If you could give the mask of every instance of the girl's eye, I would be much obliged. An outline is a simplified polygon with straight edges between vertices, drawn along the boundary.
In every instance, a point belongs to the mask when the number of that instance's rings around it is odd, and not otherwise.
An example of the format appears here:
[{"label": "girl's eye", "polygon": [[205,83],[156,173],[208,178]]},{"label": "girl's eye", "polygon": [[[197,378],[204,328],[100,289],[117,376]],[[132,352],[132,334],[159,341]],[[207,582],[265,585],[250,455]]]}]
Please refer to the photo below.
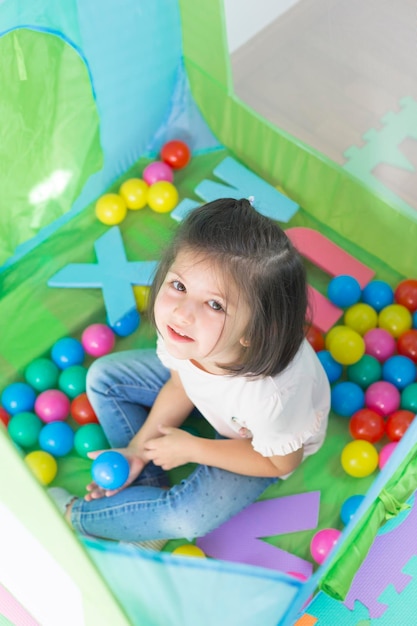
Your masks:
[{"label": "girl's eye", "polygon": [[173,288],[176,290],[181,292],[186,290],[185,287],[185,285],[181,282],[177,280],[173,280],[172,283]]},{"label": "girl's eye", "polygon": [[209,300],[208,303],[209,307],[216,311],[222,311],[224,310],[222,305],[218,302],[214,300]]}]

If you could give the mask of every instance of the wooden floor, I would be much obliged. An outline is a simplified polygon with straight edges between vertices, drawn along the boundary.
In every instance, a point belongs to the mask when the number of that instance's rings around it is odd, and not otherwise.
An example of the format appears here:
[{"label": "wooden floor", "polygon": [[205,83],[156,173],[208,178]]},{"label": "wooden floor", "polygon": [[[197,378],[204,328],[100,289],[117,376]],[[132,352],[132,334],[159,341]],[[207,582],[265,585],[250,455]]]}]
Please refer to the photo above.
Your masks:
[{"label": "wooden floor", "polygon": [[[384,135],[385,139],[393,143],[409,161],[410,170],[398,166],[398,162],[381,162],[372,168],[372,175],[413,208],[417,210],[417,88],[417,0],[303,0],[232,54],[232,68],[236,93],[250,106],[267,119],[343,166],[347,161],[344,152],[351,146],[363,147],[370,140],[363,137],[371,129],[376,129],[375,142],[381,129],[390,128]],[[406,115],[401,100],[409,97],[415,104],[412,118],[403,123],[409,128],[406,137],[394,127],[393,120]],[[394,115],[384,125],[383,118],[391,111]]]}]

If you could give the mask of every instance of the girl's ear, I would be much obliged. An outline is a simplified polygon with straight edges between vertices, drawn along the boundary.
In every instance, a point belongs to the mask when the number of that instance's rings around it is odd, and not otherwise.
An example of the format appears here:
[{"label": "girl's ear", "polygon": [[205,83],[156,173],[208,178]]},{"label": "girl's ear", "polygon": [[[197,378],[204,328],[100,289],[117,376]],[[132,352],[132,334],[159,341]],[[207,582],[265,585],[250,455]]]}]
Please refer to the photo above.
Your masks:
[{"label": "girl's ear", "polygon": [[250,345],[248,340],[246,340],[243,336],[240,340],[240,344],[244,347],[246,348],[247,347]]}]

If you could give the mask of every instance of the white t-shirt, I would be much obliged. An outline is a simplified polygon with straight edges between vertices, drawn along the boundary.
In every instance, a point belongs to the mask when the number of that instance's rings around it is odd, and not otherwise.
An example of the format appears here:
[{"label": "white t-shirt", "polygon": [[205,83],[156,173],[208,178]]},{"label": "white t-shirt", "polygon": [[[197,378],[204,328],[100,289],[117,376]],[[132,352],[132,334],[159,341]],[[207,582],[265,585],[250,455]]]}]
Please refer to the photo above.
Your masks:
[{"label": "white t-shirt", "polygon": [[304,444],[304,457],[312,454],[318,450],[322,444],[325,436],[330,405],[330,388],[327,376],[309,341],[304,340],[294,359],[284,371],[273,377],[253,378],[228,375],[214,375],[200,369],[188,360],[176,359],[167,352],[163,339],[158,337],[157,353],[163,364],[171,370],[177,371],[188,396],[195,406],[219,434],[227,438],[251,438],[253,448],[263,456],[285,455],[297,450]]}]

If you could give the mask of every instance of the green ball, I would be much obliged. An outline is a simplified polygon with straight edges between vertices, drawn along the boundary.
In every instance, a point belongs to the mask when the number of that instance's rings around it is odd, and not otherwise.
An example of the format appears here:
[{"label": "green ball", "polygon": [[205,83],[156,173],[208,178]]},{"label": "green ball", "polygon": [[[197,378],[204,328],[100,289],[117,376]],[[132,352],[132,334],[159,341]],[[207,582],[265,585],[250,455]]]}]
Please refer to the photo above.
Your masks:
[{"label": "green ball", "polygon": [[365,389],[371,384],[382,379],[382,365],[376,358],[368,354],[364,354],[359,361],[348,366],[346,371],[348,380],[357,384],[363,389]]},{"label": "green ball", "polygon": [[35,389],[41,392],[53,388],[55,388],[58,381],[59,373],[59,369],[54,362],[46,358],[38,358],[28,365],[25,371],[25,378],[28,384],[29,384]]},{"label": "green ball", "polygon": [[412,411],[413,413],[417,413],[417,383],[412,383],[407,386],[402,390],[401,395],[401,409]]},{"label": "green ball", "polygon": [[16,444],[25,448],[29,448],[38,443],[39,434],[44,424],[41,419],[31,412],[22,412],[14,415],[10,420],[7,427],[10,436]]},{"label": "green ball", "polygon": [[59,389],[72,399],[80,395],[86,391],[86,384],[87,368],[81,365],[72,365],[62,371],[59,377]]},{"label": "green ball", "polygon": [[90,423],[82,426],[76,431],[74,439],[74,447],[78,454],[83,457],[88,458],[88,453],[98,450],[108,449],[110,447],[101,425],[94,423]]}]

